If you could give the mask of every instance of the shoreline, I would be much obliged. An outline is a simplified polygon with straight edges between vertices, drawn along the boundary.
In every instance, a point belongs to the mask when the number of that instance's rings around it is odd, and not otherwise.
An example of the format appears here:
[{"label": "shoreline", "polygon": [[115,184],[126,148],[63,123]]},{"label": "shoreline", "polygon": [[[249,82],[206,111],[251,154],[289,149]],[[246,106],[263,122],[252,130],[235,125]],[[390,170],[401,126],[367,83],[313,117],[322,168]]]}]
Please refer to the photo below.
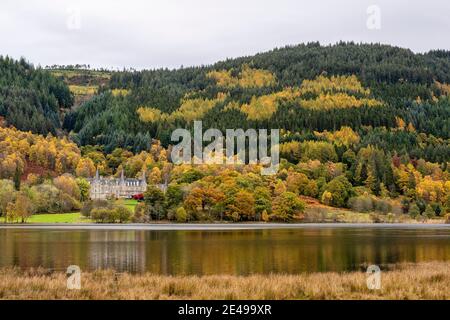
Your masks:
[{"label": "shoreline", "polygon": [[103,224],[89,223],[71,224],[67,223],[29,224],[0,224],[0,229],[17,229],[66,230],[132,230],[165,231],[196,231],[245,230],[285,229],[329,228],[395,228],[418,229],[450,229],[450,224],[440,223],[221,223],[185,223],[181,224],[171,223],[135,224]]}]

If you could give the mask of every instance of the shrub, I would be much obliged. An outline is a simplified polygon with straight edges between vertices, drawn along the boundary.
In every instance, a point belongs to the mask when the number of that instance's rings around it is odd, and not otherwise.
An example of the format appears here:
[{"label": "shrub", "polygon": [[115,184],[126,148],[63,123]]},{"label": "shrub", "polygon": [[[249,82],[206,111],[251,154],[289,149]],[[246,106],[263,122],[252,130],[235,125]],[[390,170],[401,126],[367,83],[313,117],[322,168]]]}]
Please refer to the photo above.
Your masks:
[{"label": "shrub", "polygon": [[349,202],[349,206],[355,211],[360,212],[369,212],[373,211],[373,198],[367,195],[362,195],[360,196],[350,198]]},{"label": "shrub", "polygon": [[439,203],[438,203],[435,202],[431,204],[431,208],[432,207],[434,211],[436,216],[441,216],[444,212],[443,208],[442,207]]},{"label": "shrub", "polygon": [[435,210],[433,209],[431,205],[427,205],[427,206],[424,212],[424,216],[428,218],[429,219],[431,219],[435,217]]},{"label": "shrub", "polygon": [[110,220],[110,214],[111,210],[106,208],[95,208],[91,210],[90,217],[97,222],[103,223]]},{"label": "shrub", "polygon": [[108,215],[107,213],[106,221],[110,223],[116,223],[117,220],[119,220],[119,213],[117,209],[117,207],[116,207],[113,209],[108,210]]},{"label": "shrub", "polygon": [[353,192],[353,188],[351,184],[344,175],[342,175],[337,177],[332,180],[326,185],[325,190],[331,193],[331,205],[338,207],[345,207],[349,198],[350,198]]},{"label": "shrub", "polygon": [[179,207],[176,211],[175,217],[176,215],[176,220],[179,222],[185,222],[187,219],[188,218],[186,210],[185,211],[184,207]]},{"label": "shrub", "polygon": [[305,203],[295,194],[291,192],[284,192],[275,198],[273,202],[273,209],[271,217],[273,220],[282,221],[291,221],[294,217],[298,217],[304,212],[305,208]]},{"label": "shrub", "polygon": [[92,208],[93,208],[92,201],[86,201],[82,206],[80,212],[84,217],[90,217]]},{"label": "shrub", "polygon": [[149,220],[148,213],[148,209],[146,204],[144,203],[138,203],[135,208],[134,214],[132,218],[132,221],[136,223],[141,223],[148,222]]},{"label": "shrub", "polygon": [[69,174],[64,174],[60,176],[55,178],[54,177],[53,183],[55,187],[56,187],[64,193],[68,195],[77,200],[81,200],[81,194],[79,186],[75,178]]},{"label": "shrub", "polygon": [[86,217],[90,217],[91,215],[91,211],[96,208],[109,208],[112,206],[111,205],[107,200],[99,199],[94,199],[96,200],[91,200],[84,203],[81,209],[81,214]]},{"label": "shrub", "polygon": [[412,218],[415,218],[420,215],[420,210],[418,206],[416,206],[418,205],[414,203],[410,205],[408,213]]},{"label": "shrub", "polygon": [[268,222],[270,218],[269,215],[265,209],[262,213],[261,217],[262,221],[267,222]]},{"label": "shrub", "polygon": [[33,201],[36,207],[36,212],[41,213],[41,212],[50,213],[59,213],[68,212],[74,210],[79,210],[81,206],[80,202],[67,193],[63,192],[57,188],[53,185],[46,183],[42,184],[33,186],[28,190],[32,196]]},{"label": "shrub", "polygon": [[387,213],[392,211],[392,206],[388,200],[380,199],[375,199],[374,203],[375,205],[375,210],[382,213]]},{"label": "shrub", "polygon": [[116,219],[119,220],[120,223],[123,223],[129,221],[131,216],[131,212],[126,206],[120,205],[118,206],[116,206],[114,210]]},{"label": "shrub", "polygon": [[59,212],[69,212],[73,210],[79,210],[81,206],[80,202],[75,199],[68,194],[67,193],[63,193],[61,192],[59,196]]},{"label": "shrub", "polygon": [[321,201],[322,203],[327,205],[331,205],[332,203],[332,196],[331,192],[327,191],[326,191],[322,194]]}]

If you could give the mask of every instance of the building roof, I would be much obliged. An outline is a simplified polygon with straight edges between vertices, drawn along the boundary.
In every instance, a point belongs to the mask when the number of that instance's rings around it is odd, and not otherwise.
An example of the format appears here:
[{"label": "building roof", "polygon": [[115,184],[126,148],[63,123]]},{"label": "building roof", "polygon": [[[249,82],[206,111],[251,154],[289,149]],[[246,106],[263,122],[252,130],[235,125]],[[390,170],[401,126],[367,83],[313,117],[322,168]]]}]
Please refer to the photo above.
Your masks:
[{"label": "building roof", "polygon": [[143,172],[142,177],[141,179],[129,178],[125,178],[124,176],[124,172],[122,169],[120,178],[108,177],[103,177],[99,175],[99,172],[97,168],[95,178],[88,178],[87,181],[92,184],[93,183],[103,185],[119,185],[123,184],[128,185],[132,183],[134,183],[133,184],[137,182],[137,185],[141,185],[146,184],[145,172]]}]

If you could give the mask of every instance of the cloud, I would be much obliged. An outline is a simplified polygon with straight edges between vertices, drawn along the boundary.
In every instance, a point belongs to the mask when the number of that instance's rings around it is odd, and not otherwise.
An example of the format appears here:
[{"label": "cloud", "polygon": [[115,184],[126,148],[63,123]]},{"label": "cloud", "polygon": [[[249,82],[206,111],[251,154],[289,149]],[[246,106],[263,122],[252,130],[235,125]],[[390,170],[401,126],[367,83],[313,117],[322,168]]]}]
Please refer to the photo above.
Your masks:
[{"label": "cloud", "polygon": [[[137,68],[174,67],[207,64],[230,57],[247,55],[285,45],[311,41],[319,41],[326,44],[341,40],[363,42],[381,42],[410,48],[418,53],[432,49],[450,49],[450,44],[447,40],[450,27],[448,16],[450,5],[449,1],[431,0],[397,1],[379,0],[309,1],[287,0],[270,1],[260,0],[167,0],[155,1],[133,0],[85,0],[77,1],[61,0],[57,1],[45,0],[30,1],[18,0],[7,0],[2,2],[0,14],[0,54],[16,57],[23,56],[37,65],[86,63],[98,67],[133,67]],[[374,4],[380,7],[381,28],[376,30],[367,29],[367,7]]]}]

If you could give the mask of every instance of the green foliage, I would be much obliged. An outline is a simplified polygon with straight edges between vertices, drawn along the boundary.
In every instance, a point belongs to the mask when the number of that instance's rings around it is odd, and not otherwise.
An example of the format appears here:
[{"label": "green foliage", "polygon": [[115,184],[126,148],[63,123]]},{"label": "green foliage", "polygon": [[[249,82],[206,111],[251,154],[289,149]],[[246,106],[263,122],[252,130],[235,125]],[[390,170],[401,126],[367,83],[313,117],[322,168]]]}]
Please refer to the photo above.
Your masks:
[{"label": "green foliage", "polygon": [[[119,146],[138,151],[146,148],[150,137],[155,137],[168,144],[171,131],[178,126],[192,128],[192,117],[176,117],[169,123],[161,117],[150,116],[152,121],[146,123],[139,120],[138,108],[150,105],[153,111],[160,115],[174,114],[183,109],[183,101],[208,101],[225,92],[225,101],[204,109],[201,116],[206,126],[220,129],[257,127],[272,128],[283,128],[293,132],[335,130],[345,125],[359,131],[363,126],[395,128],[397,116],[411,124],[416,130],[444,138],[449,138],[450,102],[444,95],[444,85],[436,86],[435,80],[443,84],[450,82],[448,56],[443,57],[432,54],[415,54],[408,50],[384,45],[372,44],[339,43],[331,46],[320,46],[317,42],[278,49],[253,56],[223,61],[208,67],[183,68],[175,70],[125,71],[112,73],[108,89],[128,89],[129,94],[114,96],[107,89],[65,117],[64,128],[75,131],[74,137],[81,145],[92,144],[103,144],[108,152]],[[320,107],[309,108],[308,102]],[[391,150],[395,146],[391,145],[383,150]],[[415,144],[411,149],[421,149]],[[372,106],[375,100],[377,107]]]},{"label": "green foliage", "polygon": [[272,202],[270,193],[268,189],[263,187],[257,187],[255,190],[255,211],[258,220],[262,219],[263,217],[262,216],[265,211],[266,215],[270,214],[272,210]]},{"label": "green foliage", "polygon": [[147,206],[150,219],[159,220],[164,219],[166,215],[167,211],[165,205],[166,201],[166,197],[163,191],[153,185],[149,185],[146,192],[144,194],[144,201]]},{"label": "green foliage", "polygon": [[412,218],[415,218],[420,215],[420,210],[417,204],[416,203],[412,203],[414,204],[411,204],[409,208],[408,213]]},{"label": "green foliage", "polygon": [[273,205],[273,210],[271,215],[271,219],[278,221],[291,221],[294,217],[299,215],[303,213],[305,208],[305,203],[297,197],[298,196],[291,192],[284,192],[275,199]]},{"label": "green foliage", "polygon": [[115,218],[111,215],[113,215],[114,211],[108,208],[95,208],[91,210],[90,215],[91,219],[96,221],[100,223],[109,222],[113,219]]},{"label": "green foliage", "polygon": [[82,178],[77,178],[76,181],[80,191],[80,200],[83,202],[89,199],[90,189],[90,185],[88,181],[86,179]]},{"label": "green foliage", "polygon": [[168,208],[172,208],[177,206],[183,201],[183,197],[184,195],[182,190],[180,186],[176,184],[172,184],[168,186],[165,197],[166,199],[166,207]]},{"label": "green foliage", "polygon": [[328,183],[325,188],[325,192],[329,192],[331,195],[331,200],[330,204],[337,207],[347,207],[347,202],[352,195],[353,192],[351,183],[347,179],[345,176],[342,175],[335,178]]},{"label": "green foliage", "polygon": [[431,205],[427,205],[427,206],[424,212],[424,216],[430,219],[435,217],[436,214],[434,209],[433,209]]},{"label": "green foliage", "polygon": [[128,222],[130,219],[132,214],[130,210],[125,206],[121,205],[114,207],[114,220],[111,222],[115,222],[117,220],[121,223]]},{"label": "green foliage", "polygon": [[[449,208],[450,110],[450,55],[446,52],[414,53],[409,50],[384,45],[344,43],[327,46],[312,43],[278,49],[249,57],[231,59],[207,66],[167,70],[123,71],[97,75],[86,73],[86,85],[98,88],[97,92],[87,92],[88,100],[69,111],[74,99],[61,79],[78,86],[82,74],[70,69],[49,73],[24,62],[0,57],[0,178],[10,179],[12,183],[0,181],[0,214],[16,216],[16,197],[25,192],[37,212],[65,212],[79,208],[83,201],[82,213],[101,222],[147,222],[154,219],[252,221],[269,219],[285,221],[301,216],[304,208],[299,196],[320,199],[324,204],[340,207],[350,207],[359,211],[397,214],[399,207],[393,199],[400,197],[404,213],[420,218],[444,215]],[[217,128],[223,131],[229,128],[281,128],[281,169],[275,177],[261,177],[253,166],[174,166],[169,159],[170,135],[175,128],[183,127],[191,130],[194,119],[203,119],[203,128]],[[137,177],[146,171],[149,188],[144,196],[145,202],[137,205],[133,216],[117,204],[89,201],[89,183],[80,176],[91,177],[97,168],[102,175],[118,175],[123,170],[128,177]],[[44,133],[68,134],[81,148],[66,139],[32,135],[6,126],[13,124],[20,129]],[[168,185],[165,193],[153,185],[161,183]],[[79,179],[68,178],[63,173],[75,174]],[[374,220],[387,220],[376,213]],[[59,129],[62,117],[65,132]],[[36,175],[34,169],[43,171]]]},{"label": "green foliage", "polygon": [[188,217],[188,215],[184,207],[178,207],[176,211],[176,220],[179,222],[186,222]]},{"label": "green foliage", "polygon": [[73,98],[68,88],[64,83],[53,76],[47,71],[40,68],[35,68],[23,59],[17,61],[7,57],[0,56],[0,116],[5,118],[7,124],[12,125],[21,130],[30,131],[37,133],[47,134],[48,132],[55,133],[60,126],[60,108],[69,108],[73,103]]},{"label": "green foliage", "polygon": [[133,218],[132,216],[132,221],[135,223],[141,223],[148,222],[149,220],[148,213],[148,209],[146,204],[144,203],[138,203],[135,208]]},{"label": "green foliage", "polygon": [[0,180],[0,217],[6,217],[7,211],[7,205],[12,202],[13,202],[15,197],[15,193],[14,184],[9,180],[4,179]]}]

